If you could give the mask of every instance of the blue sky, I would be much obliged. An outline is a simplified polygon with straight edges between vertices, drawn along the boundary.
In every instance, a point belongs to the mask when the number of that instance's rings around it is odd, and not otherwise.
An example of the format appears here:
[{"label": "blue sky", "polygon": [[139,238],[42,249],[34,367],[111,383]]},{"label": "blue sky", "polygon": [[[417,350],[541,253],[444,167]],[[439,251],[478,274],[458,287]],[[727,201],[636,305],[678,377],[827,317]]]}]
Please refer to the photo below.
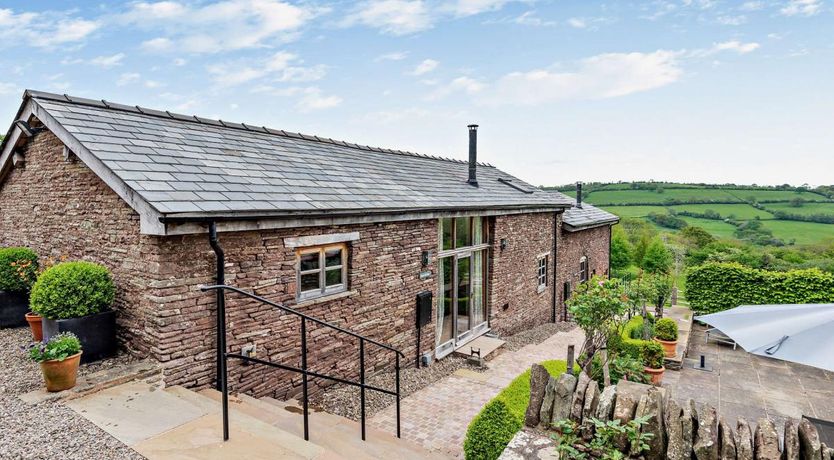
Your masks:
[{"label": "blue sky", "polygon": [[368,144],[466,159],[468,123],[479,123],[479,157],[536,184],[643,179],[771,184],[831,184],[834,167],[834,2],[827,0],[662,0],[639,2],[460,0],[300,1],[259,0],[183,1],[154,2],[5,1],[0,8],[0,108],[10,122],[25,87],[285,129]]}]

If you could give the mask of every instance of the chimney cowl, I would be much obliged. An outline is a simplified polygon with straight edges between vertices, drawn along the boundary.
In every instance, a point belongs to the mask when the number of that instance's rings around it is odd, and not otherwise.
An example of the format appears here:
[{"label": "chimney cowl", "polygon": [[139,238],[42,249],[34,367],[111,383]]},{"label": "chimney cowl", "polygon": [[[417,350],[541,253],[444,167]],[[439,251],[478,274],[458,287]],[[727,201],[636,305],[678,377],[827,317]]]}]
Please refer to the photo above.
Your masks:
[{"label": "chimney cowl", "polygon": [[476,174],[477,174],[477,134],[478,124],[471,124],[467,126],[469,131],[469,158],[468,179],[467,183],[473,186],[478,186]]},{"label": "chimney cowl", "polygon": [[576,186],[576,207],[580,209],[582,208],[582,183],[577,181]]}]

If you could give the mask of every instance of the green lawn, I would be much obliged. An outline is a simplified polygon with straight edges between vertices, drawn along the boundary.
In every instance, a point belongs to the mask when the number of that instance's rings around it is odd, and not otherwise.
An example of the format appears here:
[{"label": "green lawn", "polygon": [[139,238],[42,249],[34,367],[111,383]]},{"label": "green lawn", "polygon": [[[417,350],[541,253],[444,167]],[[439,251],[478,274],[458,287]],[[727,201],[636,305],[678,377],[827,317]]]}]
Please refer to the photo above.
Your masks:
[{"label": "green lawn", "polygon": [[768,209],[775,211],[783,211],[791,214],[804,215],[823,214],[834,215],[834,203],[807,203],[800,207],[793,207],[786,203],[775,203],[773,204],[765,204],[764,206]]},{"label": "green lawn", "polygon": [[683,205],[671,206],[670,208],[676,211],[685,211],[699,213],[703,213],[708,210],[712,210],[718,213],[724,218],[734,215],[736,219],[746,220],[753,219],[757,217],[761,219],[772,219],[773,215],[765,211],[756,208],[747,204],[692,204],[690,205]]},{"label": "green lawn", "polygon": [[774,236],[788,242],[793,239],[796,244],[814,244],[826,240],[834,239],[834,224],[827,224],[808,222],[778,220],[764,221],[764,226],[772,231]]},{"label": "green lawn", "polygon": [[728,202],[742,202],[743,200],[723,190],[715,189],[668,189],[661,193],[646,190],[596,191],[589,193],[586,198],[588,202],[593,204],[650,203],[662,203],[668,200],[679,200],[683,201],[700,200],[704,200]]},{"label": "green lawn", "polygon": [[736,227],[723,221],[696,218],[684,216],[680,216],[680,218],[687,222],[691,226],[697,226],[702,228],[713,235],[720,238],[734,238],[734,232]]},{"label": "green lawn", "polygon": [[666,208],[662,206],[605,206],[605,210],[623,218],[634,218],[647,217],[651,212],[665,214],[666,212]]},{"label": "green lawn", "polygon": [[772,200],[789,201],[795,198],[800,197],[807,201],[829,201],[826,197],[815,193],[807,192],[799,192],[779,190],[755,190],[733,189],[728,189],[727,192],[745,201],[749,201],[750,197],[760,201],[765,200]]}]

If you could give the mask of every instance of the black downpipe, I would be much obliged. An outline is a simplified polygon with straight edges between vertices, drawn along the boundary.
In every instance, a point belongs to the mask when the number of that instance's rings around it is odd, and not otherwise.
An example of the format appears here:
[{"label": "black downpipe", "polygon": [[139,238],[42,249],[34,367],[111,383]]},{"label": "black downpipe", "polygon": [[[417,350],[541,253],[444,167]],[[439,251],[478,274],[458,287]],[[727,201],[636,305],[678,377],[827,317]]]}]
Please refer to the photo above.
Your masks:
[{"label": "black downpipe", "polygon": [[[227,361],[226,338],[225,307],[225,294],[223,289],[218,289],[216,293],[217,337],[216,390],[222,393],[223,425],[223,437],[224,441],[229,440],[228,411]],[[216,223],[212,221],[209,224],[209,242],[216,255],[216,283],[221,286],[225,284],[225,256],[223,250],[219,245],[217,236]]]}]

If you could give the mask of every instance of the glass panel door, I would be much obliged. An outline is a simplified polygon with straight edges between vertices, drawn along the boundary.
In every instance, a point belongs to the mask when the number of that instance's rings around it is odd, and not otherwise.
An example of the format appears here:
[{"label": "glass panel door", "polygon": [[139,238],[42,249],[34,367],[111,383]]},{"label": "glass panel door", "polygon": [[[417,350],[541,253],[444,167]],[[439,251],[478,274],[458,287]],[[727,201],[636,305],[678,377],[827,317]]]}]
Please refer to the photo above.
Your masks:
[{"label": "glass panel door", "polygon": [[471,256],[467,255],[457,257],[457,318],[456,317],[457,332],[456,336],[459,338],[469,332],[471,327],[470,322],[471,290]]},{"label": "glass panel door", "polygon": [[485,250],[473,252],[472,256],[471,285],[471,324],[473,329],[485,322],[484,307],[484,258]]},{"label": "glass panel door", "polygon": [[438,347],[452,340],[454,336],[454,325],[453,321],[454,311],[454,284],[453,269],[454,257],[447,257],[438,259],[438,263],[440,286],[440,290],[437,303],[437,317],[436,346]]}]

